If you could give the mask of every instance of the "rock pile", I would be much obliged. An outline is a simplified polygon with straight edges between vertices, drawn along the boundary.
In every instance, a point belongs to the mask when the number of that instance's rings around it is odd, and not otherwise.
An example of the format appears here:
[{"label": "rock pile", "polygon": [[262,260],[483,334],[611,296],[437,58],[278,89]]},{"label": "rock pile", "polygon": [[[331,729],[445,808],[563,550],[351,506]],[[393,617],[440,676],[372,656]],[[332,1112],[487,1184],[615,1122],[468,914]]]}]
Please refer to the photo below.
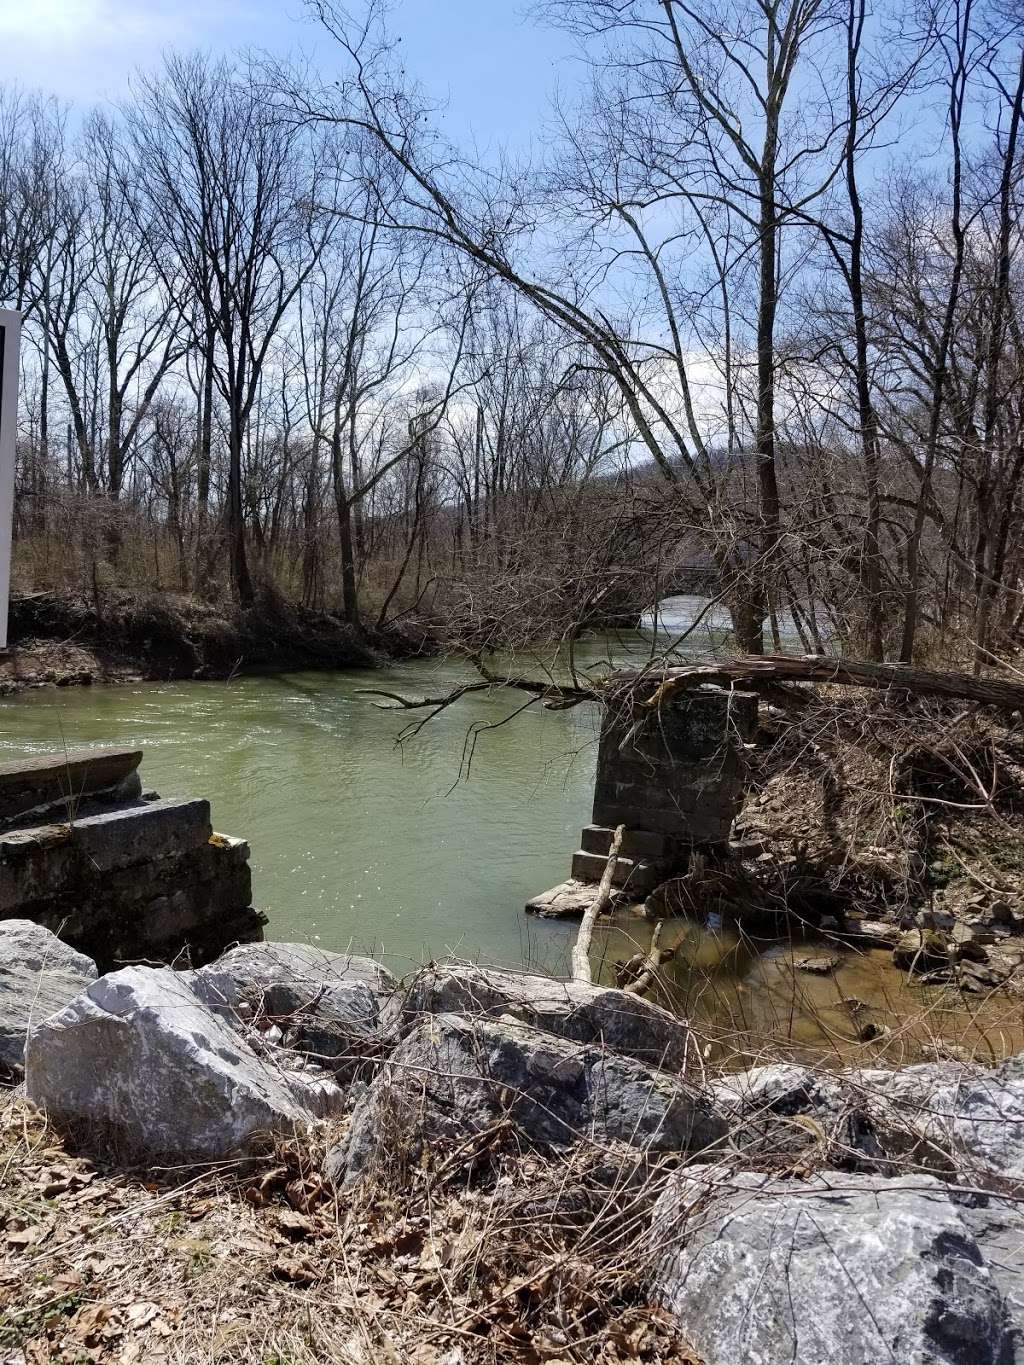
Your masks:
[{"label": "rock pile", "polygon": [[[23,1036],[26,1093],[83,1148],[131,1161],[259,1158],[269,1136],[320,1133],[326,1140],[325,1174],[351,1199],[378,1189],[395,1199],[463,1154],[503,1141],[537,1170],[537,1214],[566,1219],[570,1200],[558,1174],[584,1159],[608,1189],[629,1189],[629,1258],[643,1275],[648,1298],[669,1310],[704,1365],[886,1361],[943,1365],[1024,1362],[1024,1214],[1017,1199],[1024,1177],[1024,1056],[990,1069],[950,1061],[889,1071],[826,1072],[786,1063],[710,1079],[688,1026],[657,1006],[617,990],[453,964],[431,965],[400,983],[375,961],[293,945],[249,944],[194,972],[133,966],[104,976],[37,926],[7,927],[0,939],[0,971],[38,983],[32,1008],[24,991],[0,992],[0,1037],[15,1057]],[[500,1166],[481,1162],[459,1175],[462,1181],[500,1184]]]}]

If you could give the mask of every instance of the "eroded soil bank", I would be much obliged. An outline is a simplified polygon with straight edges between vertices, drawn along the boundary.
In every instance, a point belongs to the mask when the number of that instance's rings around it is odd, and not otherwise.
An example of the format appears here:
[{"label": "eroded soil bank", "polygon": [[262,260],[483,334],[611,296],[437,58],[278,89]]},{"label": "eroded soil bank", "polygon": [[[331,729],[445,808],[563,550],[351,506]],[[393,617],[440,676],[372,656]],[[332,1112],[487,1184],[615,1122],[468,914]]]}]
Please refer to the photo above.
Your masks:
[{"label": "eroded soil bank", "polygon": [[163,594],[145,595],[106,590],[101,600],[37,592],[11,601],[9,652],[0,654],[0,696],[33,687],[90,685],[180,679],[222,679],[236,674],[321,669],[371,668],[433,649],[427,634],[397,624],[384,631],[358,630],[332,615],[314,611],[266,592],[254,608],[243,612],[230,603],[209,604],[192,597]]}]

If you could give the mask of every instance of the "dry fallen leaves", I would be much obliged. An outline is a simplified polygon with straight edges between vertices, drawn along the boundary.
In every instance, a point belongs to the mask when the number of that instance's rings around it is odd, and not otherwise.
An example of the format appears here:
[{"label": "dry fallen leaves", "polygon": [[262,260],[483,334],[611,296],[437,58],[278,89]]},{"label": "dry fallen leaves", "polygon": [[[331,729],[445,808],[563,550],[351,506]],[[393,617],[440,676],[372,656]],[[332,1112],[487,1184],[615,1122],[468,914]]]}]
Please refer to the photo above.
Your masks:
[{"label": "dry fallen leaves", "polygon": [[293,1255],[282,1255],[275,1260],[271,1269],[275,1278],[283,1279],[295,1284],[304,1285],[315,1283],[319,1277],[319,1273],[309,1257]]}]

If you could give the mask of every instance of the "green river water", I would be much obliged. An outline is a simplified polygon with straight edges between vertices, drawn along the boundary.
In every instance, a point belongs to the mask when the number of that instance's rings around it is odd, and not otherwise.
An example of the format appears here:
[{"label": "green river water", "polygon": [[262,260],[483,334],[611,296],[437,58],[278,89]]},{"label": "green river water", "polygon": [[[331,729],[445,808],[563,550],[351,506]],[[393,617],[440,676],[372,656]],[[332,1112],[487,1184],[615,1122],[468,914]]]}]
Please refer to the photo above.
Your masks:
[{"label": "green river water", "polygon": [[[401,730],[425,713],[382,710],[364,690],[378,688],[409,696],[440,696],[473,676],[461,664],[423,659],[384,670],[238,677],[228,682],[146,683],[113,688],[40,689],[0,701],[0,756],[11,759],[84,746],[117,745],[143,748],[142,782],[162,795],[209,798],[215,829],[250,840],[254,901],[269,916],[268,937],[378,955],[399,972],[444,954],[565,974],[577,925],[526,916],[523,903],[566,877],[582,826],[589,822],[599,717],[594,707],[548,712],[514,692],[473,693],[434,717],[415,737],[399,743]],[[842,1000],[855,995],[893,1023],[920,1009],[921,998],[879,954],[844,953],[841,969],[825,978],[794,972],[792,962],[808,945],[761,944],[687,924],[686,940],[672,967],[678,1008],[723,1028],[731,1037],[772,1033],[798,1048],[846,1048],[854,1040]],[[608,980],[613,962],[649,944],[650,925],[623,913],[594,936],[599,972]],[[582,657],[643,657],[650,649],[649,635],[588,642]],[[961,1026],[939,1006],[928,1027],[942,1032]],[[683,626],[694,605],[685,600],[666,624]],[[476,731],[471,764],[466,743]]]},{"label": "green river water", "polygon": [[268,913],[272,938],[315,942],[326,948],[382,952],[398,967],[450,952],[512,964],[534,959],[556,969],[571,929],[528,919],[520,912],[526,899],[565,877],[591,802],[597,717],[584,711],[547,712],[534,705],[505,726],[479,734],[469,771],[459,772],[468,731],[495,724],[522,706],[522,695],[473,694],[433,719],[417,737],[399,745],[397,736],[415,714],[379,709],[361,690],[377,687],[411,696],[440,696],[468,677],[462,666],[419,660],[376,673],[361,670],[238,678],[225,682],[147,683],[107,689],[37,690],[0,703],[0,752],[11,758],[95,744],[142,747],[144,785],[165,796],[200,795],[211,801],[215,829],[250,840],[255,903]]}]

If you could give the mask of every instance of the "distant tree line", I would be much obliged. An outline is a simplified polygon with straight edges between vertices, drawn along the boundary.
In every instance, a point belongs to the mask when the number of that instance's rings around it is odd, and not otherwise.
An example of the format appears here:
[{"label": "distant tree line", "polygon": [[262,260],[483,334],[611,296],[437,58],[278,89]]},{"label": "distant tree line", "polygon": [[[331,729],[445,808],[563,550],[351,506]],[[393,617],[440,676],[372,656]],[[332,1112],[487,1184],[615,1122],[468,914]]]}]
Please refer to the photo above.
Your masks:
[{"label": "distant tree line", "polygon": [[367,628],[418,615],[473,649],[514,648],[528,638],[565,637],[649,603],[693,566],[709,566],[741,649],[778,646],[790,621],[809,651],[835,646],[870,659],[988,663],[1019,647],[1024,621],[1024,277],[1021,272],[1024,15],[1008,0],[735,0],[542,0],[535,18],[570,30],[590,65],[536,164],[476,163],[438,134],[433,109],[397,64],[382,14],[372,3],[356,20],[322,0],[310,9],[335,39],[340,68],[329,80],[273,62],[170,55],[116,113],[81,113],[15,87],[0,91],[0,299],[25,310],[25,355],[17,491],[18,582],[27,587],[96,582],[233,598],[250,609],[266,586]]}]

